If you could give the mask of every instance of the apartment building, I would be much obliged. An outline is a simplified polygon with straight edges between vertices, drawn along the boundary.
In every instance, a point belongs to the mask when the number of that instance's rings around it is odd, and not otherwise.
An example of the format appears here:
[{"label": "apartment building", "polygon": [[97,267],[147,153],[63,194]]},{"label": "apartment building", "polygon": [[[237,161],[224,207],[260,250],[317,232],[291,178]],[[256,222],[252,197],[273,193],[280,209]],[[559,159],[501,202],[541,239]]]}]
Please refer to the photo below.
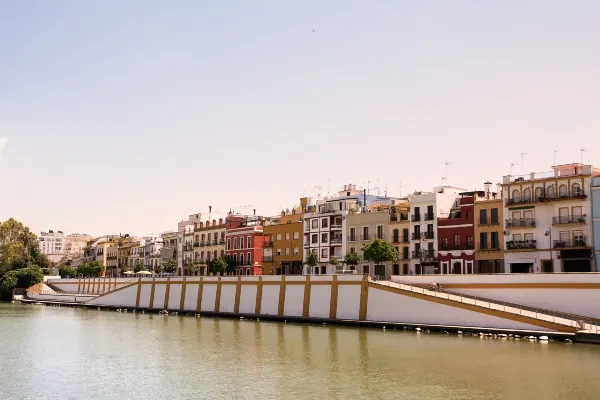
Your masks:
[{"label": "apartment building", "polygon": [[594,256],[595,262],[595,272],[600,272],[600,177],[592,177],[592,186],[591,190],[592,200],[592,217],[594,246],[595,252]]},{"label": "apartment building", "polygon": [[214,218],[210,219],[210,213],[209,218],[203,222],[196,223],[194,230],[194,261],[200,265],[198,273],[201,275],[209,275],[209,264],[220,256],[224,256],[226,247],[225,244],[226,229],[225,220],[223,217]]},{"label": "apartment building", "polygon": [[[39,245],[41,252],[49,257],[53,261],[57,261],[63,256],[67,253],[65,237],[64,233],[61,231],[56,231],[50,230],[47,232],[41,232],[39,238]],[[57,258],[54,260],[51,258]]]},{"label": "apartment building", "polygon": [[411,258],[410,274],[432,274],[439,273],[438,256],[438,243],[436,239],[436,235],[438,226],[438,218],[443,217],[448,217],[458,195],[467,190],[449,186],[435,187],[432,192],[416,192],[408,196],[410,206]]},{"label": "apartment building", "polygon": [[225,254],[236,264],[236,275],[263,275],[262,265],[263,261],[264,235],[263,226],[265,219],[256,215],[248,216],[236,215],[229,213],[226,219],[226,235],[225,233],[226,247]]},{"label": "apartment building", "polygon": [[[206,215],[199,213],[195,214],[190,214],[187,220],[183,220],[178,223],[178,231],[179,237],[176,254],[178,266],[177,275],[188,275],[189,271],[189,266],[194,258],[194,228],[206,219]],[[209,205],[209,216],[211,213],[211,208]]]},{"label": "apartment building", "polygon": [[484,274],[501,273],[505,273],[504,256],[504,230],[503,205],[500,193],[494,192],[490,192],[491,183],[486,181],[485,199],[475,202],[474,209],[474,213],[476,220],[474,226],[474,234],[476,247],[475,256],[475,269],[476,273]]},{"label": "apartment building", "polygon": [[[375,204],[369,206],[360,208],[354,212],[350,212],[346,217],[346,231],[347,247],[349,252],[356,253],[361,257],[362,262],[357,268],[359,273],[383,278],[393,274],[392,262],[375,266],[373,262],[365,260],[362,251],[363,246],[375,239],[389,240],[389,232],[390,206],[386,204]],[[340,234],[339,240],[343,239]],[[332,239],[334,241],[335,235]]]},{"label": "apartment building", "polygon": [[592,175],[599,173],[589,165],[574,163],[563,165],[553,166],[551,172],[535,173],[519,176],[508,175],[503,177],[502,190],[505,223],[504,228],[506,272],[516,273],[553,272],[589,272],[593,270],[592,261],[593,249],[591,240],[592,230],[591,208],[592,204],[590,196]]},{"label": "apartment building", "polygon": [[177,231],[172,231],[170,232],[165,232],[160,235],[163,240],[163,246],[161,250],[161,265],[170,260],[177,262],[178,258],[178,247],[180,244],[182,237]]},{"label": "apartment building", "polygon": [[388,240],[396,247],[399,256],[397,262],[392,264],[392,275],[409,275],[410,267],[410,223],[409,219],[410,211],[410,205],[407,199],[400,199],[392,202],[390,209],[388,229]]},{"label": "apartment building", "polygon": [[264,275],[289,275],[302,274],[303,264],[303,222],[304,210],[308,201],[307,197],[300,200],[300,206],[282,211],[280,216],[268,219],[264,226],[263,271]]},{"label": "apartment building", "polygon": [[114,242],[109,244],[109,245],[106,249],[106,277],[115,277],[119,276],[118,266],[118,262],[119,246],[117,242]]},{"label": "apartment building", "polygon": [[145,239],[144,260],[144,264],[147,270],[154,272],[161,263],[161,252],[164,242],[162,238],[158,237],[150,237]]},{"label": "apartment building", "polygon": [[83,254],[83,250],[86,246],[88,241],[92,239],[91,235],[84,234],[70,234],[65,237],[64,242],[65,252],[70,255]]}]

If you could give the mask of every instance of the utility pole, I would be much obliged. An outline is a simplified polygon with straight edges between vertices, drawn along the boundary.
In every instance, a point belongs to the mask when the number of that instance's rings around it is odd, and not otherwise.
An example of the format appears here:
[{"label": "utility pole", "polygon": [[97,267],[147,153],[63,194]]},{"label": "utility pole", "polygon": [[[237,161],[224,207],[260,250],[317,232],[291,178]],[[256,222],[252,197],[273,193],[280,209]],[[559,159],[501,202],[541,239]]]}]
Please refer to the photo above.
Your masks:
[{"label": "utility pole", "polygon": [[445,174],[444,178],[445,182],[445,185],[448,186],[448,176],[447,178],[448,172],[448,166],[452,163],[448,161],[446,161],[445,164]]},{"label": "utility pole", "polygon": [[513,173],[513,169],[515,165],[516,166],[519,164],[515,163],[511,163],[510,175],[514,174]]},{"label": "utility pole", "polygon": [[580,162],[583,166],[583,153],[587,151],[587,150],[582,148],[580,152],[580,154],[581,160]]},{"label": "utility pole", "polygon": [[557,153],[561,151],[561,149],[557,149],[555,150],[554,151],[554,162],[553,166],[554,166],[558,165],[556,163],[556,157]]}]

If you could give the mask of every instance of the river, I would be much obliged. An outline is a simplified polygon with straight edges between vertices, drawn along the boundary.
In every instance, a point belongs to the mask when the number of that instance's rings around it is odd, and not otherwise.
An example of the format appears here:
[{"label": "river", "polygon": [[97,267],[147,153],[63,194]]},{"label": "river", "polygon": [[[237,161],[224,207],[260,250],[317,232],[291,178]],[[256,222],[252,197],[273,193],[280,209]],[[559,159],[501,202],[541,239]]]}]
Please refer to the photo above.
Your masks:
[{"label": "river", "polygon": [[359,328],[148,314],[14,304],[0,304],[0,399],[250,399],[466,399],[567,399],[572,400],[597,399],[600,393],[600,346],[554,342],[547,343],[481,338],[464,336]]}]

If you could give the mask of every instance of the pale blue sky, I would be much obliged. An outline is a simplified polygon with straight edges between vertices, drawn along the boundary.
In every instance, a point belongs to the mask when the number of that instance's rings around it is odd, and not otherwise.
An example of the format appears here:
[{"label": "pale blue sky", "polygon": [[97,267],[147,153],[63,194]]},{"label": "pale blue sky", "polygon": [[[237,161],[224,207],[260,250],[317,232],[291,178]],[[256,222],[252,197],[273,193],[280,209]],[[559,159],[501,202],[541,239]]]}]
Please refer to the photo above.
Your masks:
[{"label": "pale blue sky", "polygon": [[336,189],[345,183],[377,182],[392,195],[402,194],[439,185],[449,160],[449,184],[474,189],[488,179],[497,184],[526,151],[524,172],[550,170],[554,149],[561,149],[557,162],[579,161],[581,147],[588,149],[583,161],[599,162],[600,86],[600,2],[547,0],[463,1],[154,1],[9,0],[0,2],[0,220],[15,216],[36,231],[51,229],[95,234],[127,232],[138,234],[174,229],[182,214],[251,204],[264,216],[296,203],[299,197],[314,194],[316,185]]}]

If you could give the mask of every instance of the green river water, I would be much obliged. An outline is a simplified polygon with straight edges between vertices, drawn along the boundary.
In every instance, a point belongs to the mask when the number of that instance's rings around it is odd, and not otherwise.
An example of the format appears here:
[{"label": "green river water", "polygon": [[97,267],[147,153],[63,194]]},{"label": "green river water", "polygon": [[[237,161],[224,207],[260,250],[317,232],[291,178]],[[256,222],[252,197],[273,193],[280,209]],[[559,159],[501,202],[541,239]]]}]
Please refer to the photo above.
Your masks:
[{"label": "green river water", "polygon": [[179,316],[169,316],[15,304],[0,304],[0,399],[294,399],[448,399],[567,399],[571,400],[600,399],[600,346],[554,342],[546,343],[386,330]]}]

